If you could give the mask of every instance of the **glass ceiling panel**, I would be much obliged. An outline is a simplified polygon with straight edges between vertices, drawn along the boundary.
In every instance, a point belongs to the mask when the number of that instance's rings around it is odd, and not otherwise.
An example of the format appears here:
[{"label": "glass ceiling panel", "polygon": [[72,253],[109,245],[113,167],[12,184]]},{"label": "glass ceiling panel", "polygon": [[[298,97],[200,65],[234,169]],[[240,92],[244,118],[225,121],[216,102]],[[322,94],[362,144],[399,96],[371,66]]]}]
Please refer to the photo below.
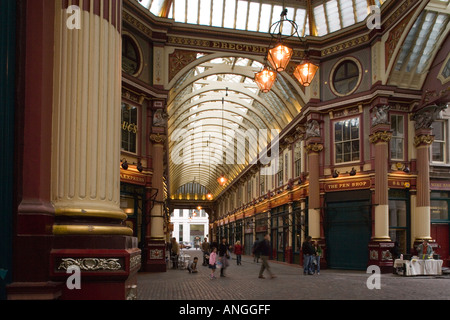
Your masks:
[{"label": "glass ceiling panel", "polygon": [[[268,0],[257,1],[253,0],[175,0],[171,1],[157,0],[142,0],[140,4],[151,11],[154,15],[161,16],[162,12],[169,12],[169,17],[178,22],[250,31],[268,33],[271,25],[280,20],[280,15],[284,8],[287,8],[287,18],[294,21],[298,24],[300,36],[310,35],[309,24],[310,17],[306,14],[306,1],[298,1],[298,4],[291,4],[286,7]],[[368,16],[368,0],[324,0],[322,1],[312,1],[312,11],[314,15],[318,36],[323,36],[362,21]],[[287,36],[292,33],[291,26],[286,23],[282,33]],[[375,5],[382,6],[385,0],[375,0]],[[170,8],[163,7],[170,4]]]}]

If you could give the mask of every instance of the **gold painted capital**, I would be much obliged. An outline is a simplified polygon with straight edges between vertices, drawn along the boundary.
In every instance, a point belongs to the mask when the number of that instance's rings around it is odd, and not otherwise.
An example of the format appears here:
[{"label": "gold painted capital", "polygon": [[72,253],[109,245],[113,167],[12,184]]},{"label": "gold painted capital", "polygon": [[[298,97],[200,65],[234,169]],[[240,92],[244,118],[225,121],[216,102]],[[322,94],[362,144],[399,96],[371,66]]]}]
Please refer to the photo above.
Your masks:
[{"label": "gold painted capital", "polygon": [[417,147],[421,146],[422,145],[431,145],[434,141],[434,136],[430,135],[420,135],[414,137],[414,146]]},{"label": "gold painted capital", "polygon": [[163,144],[165,142],[166,138],[164,135],[160,135],[159,133],[155,134],[151,134],[149,138],[152,143],[161,144]]},{"label": "gold painted capital", "polygon": [[388,142],[390,141],[392,137],[392,133],[387,131],[382,131],[374,133],[373,134],[369,136],[369,141],[374,144],[381,142]]},{"label": "gold painted capital", "polygon": [[307,153],[318,153],[322,151],[323,151],[324,147],[323,144],[317,143],[313,143],[315,144],[308,144],[305,148]]}]

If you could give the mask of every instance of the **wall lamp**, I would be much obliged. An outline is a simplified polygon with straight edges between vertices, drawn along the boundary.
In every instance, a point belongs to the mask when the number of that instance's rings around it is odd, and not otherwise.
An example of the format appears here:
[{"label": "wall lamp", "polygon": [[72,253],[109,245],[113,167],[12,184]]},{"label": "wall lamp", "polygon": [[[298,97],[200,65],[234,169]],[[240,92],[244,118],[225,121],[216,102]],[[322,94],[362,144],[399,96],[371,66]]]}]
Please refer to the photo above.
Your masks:
[{"label": "wall lamp", "polygon": [[410,173],[410,169],[406,164],[403,170],[403,172],[408,173]]},{"label": "wall lamp", "polygon": [[351,175],[349,176],[352,176],[356,175],[356,171],[353,167],[352,169],[349,174]]},{"label": "wall lamp", "polygon": [[122,164],[123,165],[121,165],[124,170],[127,170],[128,168],[128,163],[126,159],[125,158],[121,160]]},{"label": "wall lamp", "polygon": [[142,173],[143,169],[144,169],[141,162],[139,161],[137,165],[137,170]]},{"label": "wall lamp", "polygon": [[332,175],[333,178],[335,178],[339,177],[339,172],[336,170],[335,169]]}]

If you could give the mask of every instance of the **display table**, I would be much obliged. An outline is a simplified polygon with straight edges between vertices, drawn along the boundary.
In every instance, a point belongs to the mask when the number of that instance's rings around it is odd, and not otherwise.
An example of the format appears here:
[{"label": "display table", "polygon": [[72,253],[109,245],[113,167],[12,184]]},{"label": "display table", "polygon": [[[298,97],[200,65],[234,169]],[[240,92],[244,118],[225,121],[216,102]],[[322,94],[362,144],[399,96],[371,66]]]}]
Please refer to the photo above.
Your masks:
[{"label": "display table", "polygon": [[394,262],[394,268],[404,268],[403,275],[407,276],[426,275],[442,275],[442,270],[443,260],[438,260],[430,259],[426,260],[418,259],[404,260],[396,259]]}]

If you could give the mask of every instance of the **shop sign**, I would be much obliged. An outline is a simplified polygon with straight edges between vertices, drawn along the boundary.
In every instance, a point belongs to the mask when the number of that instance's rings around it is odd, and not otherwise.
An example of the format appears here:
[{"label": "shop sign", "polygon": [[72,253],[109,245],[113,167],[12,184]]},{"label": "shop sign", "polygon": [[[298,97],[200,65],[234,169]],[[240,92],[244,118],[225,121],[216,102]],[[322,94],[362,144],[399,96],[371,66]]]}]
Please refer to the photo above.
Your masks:
[{"label": "shop sign", "polygon": [[450,181],[431,181],[430,184],[430,188],[433,190],[450,190]]},{"label": "shop sign", "polygon": [[134,184],[145,185],[146,183],[145,178],[140,176],[133,175],[120,172],[120,178],[122,182],[126,182]]},{"label": "shop sign", "polygon": [[361,189],[365,189],[370,188],[371,184],[371,180],[369,178],[367,179],[358,180],[344,181],[339,181],[327,183],[325,185],[325,191],[329,192],[338,191],[356,190]]},{"label": "shop sign", "polygon": [[391,188],[397,188],[397,189],[401,188],[401,189],[405,188],[409,188],[410,186],[410,185],[409,181],[395,180],[388,180],[388,186]]}]

